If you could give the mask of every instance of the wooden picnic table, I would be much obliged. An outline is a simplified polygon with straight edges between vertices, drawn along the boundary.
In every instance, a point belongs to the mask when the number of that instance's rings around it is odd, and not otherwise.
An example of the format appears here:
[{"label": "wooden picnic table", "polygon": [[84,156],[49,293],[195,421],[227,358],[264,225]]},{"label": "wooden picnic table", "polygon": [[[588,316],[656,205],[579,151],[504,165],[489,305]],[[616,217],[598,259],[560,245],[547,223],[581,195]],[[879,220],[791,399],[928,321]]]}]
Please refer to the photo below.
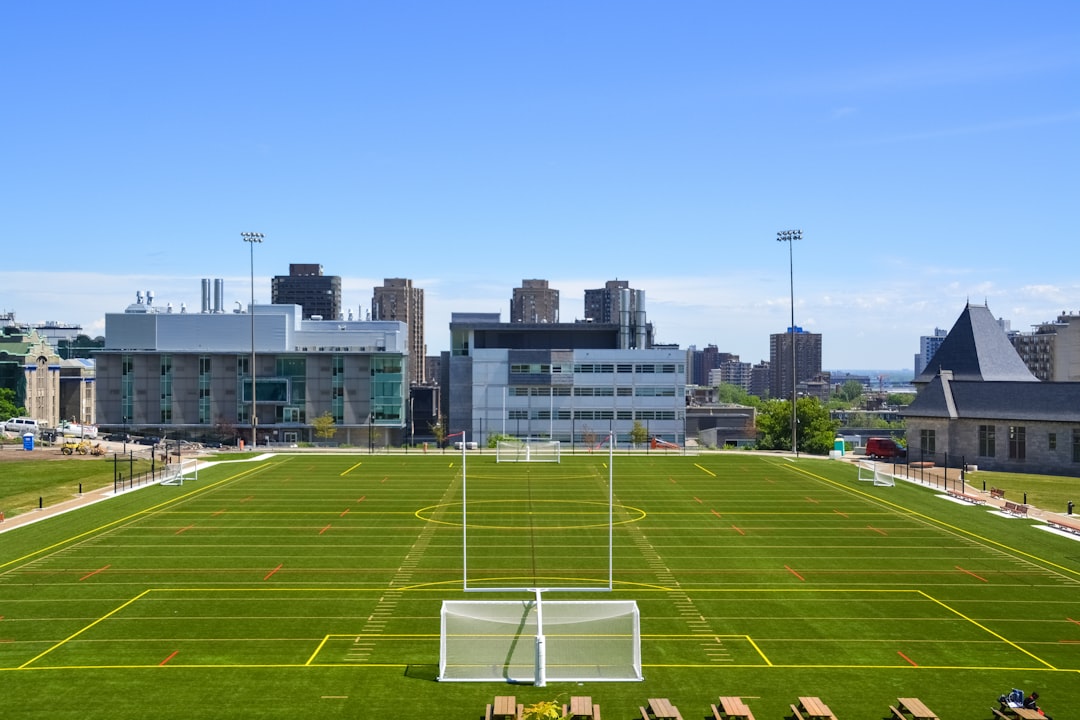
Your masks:
[{"label": "wooden picnic table", "polygon": [[677,708],[667,698],[650,698],[648,704],[649,716],[658,720],[672,719],[677,720],[682,720],[682,717]]},{"label": "wooden picnic table", "polygon": [[898,708],[904,713],[908,715],[915,720],[938,720],[938,716],[932,711],[931,711],[919,698],[898,698]]},{"label": "wooden picnic table", "polygon": [[835,716],[826,704],[817,697],[804,696],[806,697],[799,697],[799,704],[797,709],[802,716],[815,720],[836,720]]},{"label": "wooden picnic table", "polygon": [[744,703],[741,697],[731,696],[722,696],[719,698],[720,708],[712,706],[714,717],[718,720],[754,720],[754,717],[748,706]]},{"label": "wooden picnic table", "polygon": [[492,720],[516,720],[520,717],[519,707],[514,696],[496,696],[493,706]]},{"label": "wooden picnic table", "polygon": [[1006,711],[1014,715],[1021,720],[1044,720],[1044,716],[1034,709],[1026,708],[1020,707],[1022,708],[1010,708]]},{"label": "wooden picnic table", "polygon": [[574,720],[596,720],[599,716],[599,706],[593,703],[590,696],[572,696],[569,705],[564,705],[563,709],[564,717]]}]

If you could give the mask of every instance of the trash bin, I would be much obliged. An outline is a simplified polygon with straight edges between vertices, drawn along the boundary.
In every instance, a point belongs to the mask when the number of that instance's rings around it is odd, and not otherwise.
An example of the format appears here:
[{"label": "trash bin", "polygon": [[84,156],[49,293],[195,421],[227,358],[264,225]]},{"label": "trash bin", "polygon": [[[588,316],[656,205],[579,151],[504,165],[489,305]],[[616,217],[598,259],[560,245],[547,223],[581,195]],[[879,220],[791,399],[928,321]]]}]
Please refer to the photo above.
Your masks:
[{"label": "trash bin", "polygon": [[28,432],[23,435],[23,449],[29,451],[34,450],[35,438],[34,434]]}]

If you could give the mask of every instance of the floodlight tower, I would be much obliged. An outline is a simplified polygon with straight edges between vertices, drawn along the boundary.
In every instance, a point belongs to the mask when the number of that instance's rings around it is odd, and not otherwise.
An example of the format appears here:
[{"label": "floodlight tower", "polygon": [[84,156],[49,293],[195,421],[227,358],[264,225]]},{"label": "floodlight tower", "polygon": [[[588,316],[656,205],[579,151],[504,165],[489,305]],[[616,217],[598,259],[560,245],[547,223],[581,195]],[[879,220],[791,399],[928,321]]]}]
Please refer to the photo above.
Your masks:
[{"label": "floodlight tower", "polygon": [[797,415],[796,411],[797,393],[797,377],[795,339],[794,300],[793,279],[793,242],[802,239],[802,231],[798,229],[779,231],[777,235],[777,242],[787,242],[789,246],[789,262],[791,305],[791,324],[789,330],[791,351],[792,373],[791,406],[791,417],[792,451],[798,458],[797,437]]},{"label": "floodlight tower", "polygon": [[251,448],[255,449],[257,445],[256,389],[255,358],[255,330],[254,307],[254,283],[253,260],[254,244],[263,242],[264,234],[256,232],[241,232],[242,240],[250,245],[251,298],[251,303],[249,307],[249,312],[251,323],[251,365],[250,369],[251,377],[251,425],[252,431]]}]

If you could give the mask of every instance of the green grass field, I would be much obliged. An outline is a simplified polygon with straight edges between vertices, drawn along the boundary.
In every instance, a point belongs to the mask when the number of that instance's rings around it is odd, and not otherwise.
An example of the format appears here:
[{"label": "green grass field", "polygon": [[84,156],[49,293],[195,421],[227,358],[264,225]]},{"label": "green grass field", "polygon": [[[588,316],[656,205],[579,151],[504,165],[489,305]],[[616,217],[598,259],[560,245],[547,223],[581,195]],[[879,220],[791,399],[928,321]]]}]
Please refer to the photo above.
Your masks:
[{"label": "green grass field", "polygon": [[496,464],[492,455],[469,454],[469,558],[462,553],[461,455],[280,455],[262,462],[222,462],[179,487],[153,486],[80,510],[0,534],[0,680],[5,718],[432,718],[477,720],[494,695],[515,694],[521,703],[591,694],[608,720],[634,718],[647,697],[668,696],[688,719],[705,717],[719,695],[743,695],[759,720],[784,717],[798,695],[820,695],[842,719],[886,718],[897,696],[919,696],[945,720],[987,718],[998,695],[1013,687],[1039,691],[1048,714],[1067,719],[1080,702],[1080,541],[1046,532],[1035,521],[1001,518],[985,509],[944,500],[929,488],[902,482],[889,488],[856,481],[856,468],[840,462],[740,454],[614,457],[614,591],[602,594],[552,594],[552,599],[631,599],[641,610],[643,682],[530,685],[437,682],[441,601],[528,597],[525,593],[465,594],[462,584],[504,586],[602,586],[607,583],[607,454],[564,456],[561,464]]}]

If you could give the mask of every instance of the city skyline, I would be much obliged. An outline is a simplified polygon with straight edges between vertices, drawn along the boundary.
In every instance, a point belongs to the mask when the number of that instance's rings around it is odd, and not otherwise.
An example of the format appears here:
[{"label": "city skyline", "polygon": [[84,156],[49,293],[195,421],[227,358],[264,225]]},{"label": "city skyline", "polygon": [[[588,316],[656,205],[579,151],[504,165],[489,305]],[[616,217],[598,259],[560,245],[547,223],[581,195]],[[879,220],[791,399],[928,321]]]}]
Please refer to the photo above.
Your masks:
[{"label": "city skyline", "polygon": [[826,5],[599,2],[584,3],[375,6],[330,1],[316,7],[200,2],[138,9],[115,3],[12,6],[0,55],[10,68],[8,138],[0,231],[9,253],[0,273],[0,307],[23,322],[70,321],[99,336],[106,313],[122,312],[139,291],[154,290],[157,302],[198,311],[200,278],[225,278],[227,309],[250,298],[248,255],[240,231],[265,233],[253,256],[256,302],[269,302],[271,276],[286,274],[290,263],[317,263],[342,279],[342,308],[358,312],[385,277],[409,278],[425,292],[425,337],[430,355],[448,347],[451,312],[498,312],[508,321],[511,291],[527,278],[545,279],[560,292],[562,321],[581,318],[584,291],[618,278],[643,291],[657,342],[702,348],[711,343],[752,363],[768,357],[769,336],[790,325],[788,249],[775,233],[799,227],[804,237],[792,247],[796,325],[822,335],[824,368],[911,369],[920,337],[951,326],[970,300],[1022,331],[1080,307],[1080,284],[1071,265],[1080,104],[1065,89],[1080,83],[1080,9],[1072,3],[911,3],[895,7],[843,2]]}]

